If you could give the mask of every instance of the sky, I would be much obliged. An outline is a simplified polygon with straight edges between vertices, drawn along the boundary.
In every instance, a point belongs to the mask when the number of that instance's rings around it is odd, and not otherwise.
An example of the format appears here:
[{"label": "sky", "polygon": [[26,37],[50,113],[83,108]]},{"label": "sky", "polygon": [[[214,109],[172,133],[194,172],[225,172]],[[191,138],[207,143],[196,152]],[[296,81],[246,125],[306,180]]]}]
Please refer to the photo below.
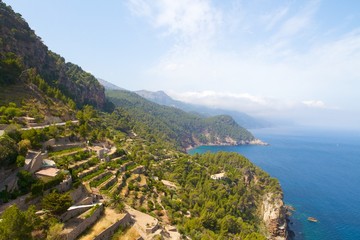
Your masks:
[{"label": "sky", "polygon": [[51,50],[61,55],[68,61],[75,63],[96,76],[129,90],[139,90],[144,89],[152,91],[163,90],[174,98],[182,101],[241,111],[245,112],[253,116],[271,119],[287,119],[303,125],[335,127],[360,128],[360,1],[354,0],[300,0],[125,0],[121,1],[49,0],[5,0],[15,11],[20,13]]}]

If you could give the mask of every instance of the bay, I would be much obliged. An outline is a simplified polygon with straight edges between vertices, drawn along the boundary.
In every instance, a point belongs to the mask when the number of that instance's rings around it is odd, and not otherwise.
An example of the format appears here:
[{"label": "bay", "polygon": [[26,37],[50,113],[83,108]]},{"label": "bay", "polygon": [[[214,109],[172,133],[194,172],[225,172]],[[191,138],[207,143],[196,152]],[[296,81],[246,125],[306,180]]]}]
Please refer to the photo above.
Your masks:
[{"label": "bay", "polygon": [[[252,145],[236,146],[202,146],[188,151],[191,154],[209,152],[227,151],[240,153],[267,172],[273,177],[278,178],[284,192],[284,203],[294,206],[296,210],[290,220],[290,227],[295,233],[295,239],[303,240],[347,240],[360,239],[360,133],[356,131],[322,130],[305,128],[299,129],[287,128],[277,129],[261,129],[252,131],[256,137],[270,144],[269,146],[256,146]],[[310,216],[317,218],[320,222],[314,223],[306,220]]]}]

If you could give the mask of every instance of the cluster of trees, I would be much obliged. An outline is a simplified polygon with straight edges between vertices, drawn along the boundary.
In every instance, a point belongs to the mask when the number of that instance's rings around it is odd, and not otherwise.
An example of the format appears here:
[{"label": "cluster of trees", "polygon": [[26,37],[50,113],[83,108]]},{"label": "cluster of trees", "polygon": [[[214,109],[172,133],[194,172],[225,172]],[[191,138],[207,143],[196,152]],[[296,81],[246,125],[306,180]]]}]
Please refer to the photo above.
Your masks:
[{"label": "cluster of trees", "polygon": [[7,106],[5,105],[0,107],[0,124],[9,124],[11,120],[15,117],[19,117],[24,115],[24,111],[15,104],[16,103],[10,102]]},{"label": "cluster of trees", "polygon": [[[118,169],[122,163],[130,160],[143,165],[153,175],[176,182],[181,187],[177,190],[170,190],[157,181],[149,180],[149,186],[141,189],[136,181],[130,181],[128,188],[134,192],[134,200],[138,191],[149,192],[154,188],[165,193],[161,200],[168,212],[171,222],[180,226],[178,230],[194,239],[266,239],[261,233],[261,222],[258,216],[259,204],[263,195],[267,192],[282,193],[278,183],[243,157],[236,154],[224,153],[189,156],[179,153],[175,149],[182,150],[190,145],[212,143],[230,137],[239,142],[253,139],[251,133],[237,125],[231,117],[225,116],[205,118],[173,108],[158,105],[150,102],[133,93],[125,91],[110,91],[107,96],[119,107],[110,114],[98,111],[94,107],[101,107],[105,101],[103,88],[92,75],[83,71],[79,66],[65,62],[64,58],[50,51],[33,32],[22,18],[0,1],[0,21],[6,23],[1,30],[0,61],[0,86],[14,84],[19,81],[41,91],[49,103],[62,101],[74,113],[77,106],[82,108],[75,113],[80,125],[67,124],[63,127],[52,126],[42,129],[22,131],[13,128],[0,138],[0,167],[10,167],[17,163],[19,167],[24,164],[24,157],[29,148],[39,149],[42,142],[54,137],[71,136],[89,142],[112,140],[119,145],[125,142],[123,138],[130,137],[137,140],[128,146],[130,154],[120,151],[114,155],[125,157],[109,163],[101,164],[98,171],[83,177],[83,181],[102,173],[108,168]],[[31,239],[31,232],[38,228],[44,230],[50,236],[55,236],[62,227],[59,222],[43,221],[40,226],[33,207],[23,213],[14,206],[9,208],[1,215],[0,228],[0,239]],[[41,195],[43,191],[59,183],[63,179],[62,175],[46,183],[34,178],[28,171],[18,171],[18,188],[19,194],[31,193],[36,196]],[[52,215],[61,215],[72,203],[69,193],[63,194],[53,192],[43,197],[40,206]],[[14,117],[24,115],[24,110],[11,103],[0,108],[0,123],[9,123]],[[69,163],[89,157],[86,153],[80,153],[70,157],[59,159],[59,164],[63,167]],[[158,202],[147,201],[149,210],[162,210]],[[211,179],[209,175],[225,171],[227,177],[217,180]],[[123,208],[122,201],[117,194],[111,202],[119,208]],[[92,182],[92,186],[98,186],[112,175],[108,174],[104,178]],[[166,149],[171,149],[178,161],[171,161]],[[99,164],[99,159],[92,159],[87,166]],[[77,172],[76,168],[71,174],[75,177]],[[1,191],[0,196],[8,197],[5,190],[5,195]],[[125,177],[129,178],[130,172],[126,172]]]},{"label": "cluster of trees", "polygon": [[[176,191],[165,190],[166,196],[162,198],[162,202],[166,205],[169,212],[170,219],[174,224],[178,224],[181,232],[189,236],[193,239],[213,239],[217,238],[226,239],[267,239],[260,233],[262,227],[258,212],[263,197],[265,193],[270,191],[275,193],[281,194],[280,186],[277,180],[273,179],[267,174],[255,166],[243,156],[233,153],[226,153],[223,152],[215,154],[208,154],[189,156],[183,157],[173,162],[164,162],[159,167],[154,169],[154,174],[158,176],[163,177],[178,183],[182,188]],[[225,172],[225,176],[223,179],[213,180],[209,176],[221,172]]]},{"label": "cluster of trees", "polygon": [[37,69],[33,68],[32,69],[28,69],[26,72],[28,81],[36,85],[42,92],[48,96],[48,97],[57,99],[61,101],[65,104],[71,109],[74,110],[76,109],[76,103],[69,97],[65,96],[61,90],[56,86],[51,86],[38,74],[36,74],[36,70]]},{"label": "cluster of trees", "polygon": [[11,239],[15,240],[32,239],[32,234],[31,236],[32,231],[40,226],[40,220],[35,213],[35,206],[30,207],[27,211],[21,211],[16,205],[12,205],[4,211],[1,216],[0,227],[0,240],[7,240]]},{"label": "cluster of trees", "polygon": [[43,239],[62,239],[60,235],[59,235],[63,227],[63,224],[59,222],[58,217],[65,212],[73,203],[69,193],[62,193],[52,192],[45,196],[44,197],[41,202],[42,209],[46,210],[48,213],[41,218],[37,215],[35,206],[31,206],[25,211],[21,211],[15,204],[9,207],[0,215],[0,240],[20,240]]},{"label": "cluster of trees", "polygon": [[20,75],[23,69],[23,64],[20,58],[13,53],[1,53],[0,58],[0,86],[3,85],[7,85],[15,83],[18,78]]}]

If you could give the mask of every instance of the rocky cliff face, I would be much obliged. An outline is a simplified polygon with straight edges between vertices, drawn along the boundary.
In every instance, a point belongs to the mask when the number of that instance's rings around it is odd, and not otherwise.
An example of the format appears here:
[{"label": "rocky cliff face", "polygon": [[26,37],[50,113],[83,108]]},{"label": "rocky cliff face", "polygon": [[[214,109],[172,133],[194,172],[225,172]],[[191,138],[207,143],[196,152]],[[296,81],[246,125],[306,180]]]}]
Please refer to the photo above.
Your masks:
[{"label": "rocky cliff face", "polygon": [[[51,86],[58,88],[66,95],[71,98],[79,105],[90,104],[101,109],[105,104],[105,95],[103,86],[101,86],[95,77],[84,71],[79,66],[69,63],[65,63],[65,59],[54,53],[49,51],[47,47],[29,26],[20,14],[16,13],[8,6],[0,0],[0,60],[5,58],[10,54],[20,60],[23,69],[34,68],[39,75]],[[7,81],[14,84],[22,76],[16,76],[15,78]]]},{"label": "rocky cliff face", "polygon": [[286,210],[281,195],[276,195],[272,193],[268,193],[264,195],[261,208],[261,213],[262,219],[266,227],[269,234],[269,239],[276,240],[285,240],[288,238],[287,227],[286,214]]}]

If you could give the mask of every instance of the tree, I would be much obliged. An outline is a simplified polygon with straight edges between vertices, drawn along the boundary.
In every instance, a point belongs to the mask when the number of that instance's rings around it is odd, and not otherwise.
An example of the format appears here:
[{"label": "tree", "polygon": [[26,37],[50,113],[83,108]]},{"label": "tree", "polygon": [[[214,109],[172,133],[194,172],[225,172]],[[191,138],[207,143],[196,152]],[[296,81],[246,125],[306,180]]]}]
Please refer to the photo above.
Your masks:
[{"label": "tree", "polygon": [[215,231],[217,227],[217,220],[215,214],[210,212],[204,212],[201,217],[200,220],[204,228],[206,228]]},{"label": "tree", "polygon": [[110,201],[110,205],[112,205],[117,211],[122,212],[124,211],[125,207],[124,202],[123,204],[123,200],[119,194],[113,194]]},{"label": "tree", "polygon": [[16,143],[15,141],[5,134],[6,135],[1,136],[0,139],[0,167],[10,165],[16,162],[16,160],[18,153]]},{"label": "tree", "polygon": [[56,192],[52,192],[44,197],[41,204],[43,208],[44,209],[48,210],[54,214],[56,215],[60,215],[66,212],[68,208],[72,205],[72,200],[69,193],[67,193],[61,194]]},{"label": "tree", "polygon": [[31,192],[32,196],[39,196],[43,194],[44,188],[44,183],[40,181],[36,183],[31,186]]},{"label": "tree", "polygon": [[243,239],[246,240],[267,240],[265,239],[267,238],[262,235],[258,233],[254,232],[249,234]]},{"label": "tree", "polygon": [[17,175],[18,179],[17,184],[19,189],[22,194],[24,194],[28,193],[31,189],[31,185],[35,183],[36,181],[36,180],[32,175],[31,173],[25,170],[20,170]]},{"label": "tree", "polygon": [[25,139],[21,140],[18,144],[19,150],[19,154],[23,155],[24,156],[25,156],[29,148],[30,150],[31,146],[31,143],[29,139]]},{"label": "tree", "polygon": [[240,232],[241,230],[241,220],[239,220],[233,216],[229,215],[226,215],[221,221],[221,231],[224,233],[230,233],[235,234]]},{"label": "tree", "polygon": [[23,167],[25,163],[25,157],[21,155],[18,155],[16,161],[16,165],[19,167]]},{"label": "tree", "polygon": [[40,147],[41,147],[40,141],[42,140],[41,137],[41,136],[35,129],[31,129],[29,130],[23,131],[22,135],[22,139],[27,139],[31,142],[31,146],[35,148]]},{"label": "tree", "polygon": [[62,235],[61,234],[64,224],[62,223],[55,223],[51,225],[47,233],[47,237],[46,240],[62,240],[64,239]]},{"label": "tree", "polygon": [[24,212],[20,211],[16,205],[12,205],[5,210],[1,216],[2,221],[0,221],[0,240],[25,240],[32,239],[31,232],[38,226],[39,220],[35,213],[35,209],[32,205],[28,210]]}]

